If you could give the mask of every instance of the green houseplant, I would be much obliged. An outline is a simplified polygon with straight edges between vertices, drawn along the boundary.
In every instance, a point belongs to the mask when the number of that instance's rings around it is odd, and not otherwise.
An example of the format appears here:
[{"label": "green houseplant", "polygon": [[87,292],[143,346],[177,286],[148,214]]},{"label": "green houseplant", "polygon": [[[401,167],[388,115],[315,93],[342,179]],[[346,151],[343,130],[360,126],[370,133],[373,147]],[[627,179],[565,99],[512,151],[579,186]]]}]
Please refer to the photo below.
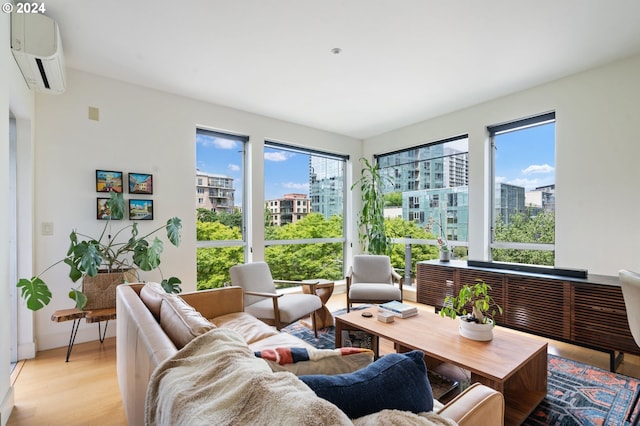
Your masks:
[{"label": "green houseplant", "polygon": [[[56,262],[31,279],[21,278],[16,285],[21,290],[21,297],[26,300],[27,308],[36,311],[49,304],[52,294],[47,284],[42,280],[41,275],[60,263],[64,263],[70,267],[69,276],[74,283],[81,278],[97,276],[99,272],[129,271],[128,277],[137,277],[137,270],[148,271],[159,269],[160,256],[163,251],[163,242],[156,236],[151,239],[153,235],[165,228],[168,241],[177,247],[180,243],[181,220],[176,217],[171,218],[163,225],[143,235],[139,234],[137,222],[126,224],[111,235],[112,219],[124,217],[125,201],[121,193],[110,192],[110,198],[106,201],[107,219],[100,235],[96,238],[83,234],[74,229],[69,236],[70,245],[65,257]],[[87,296],[80,289],[74,288],[69,291],[69,297],[74,300],[78,309],[83,309],[87,304]],[[177,293],[181,291],[179,278],[174,277],[162,280],[162,285],[166,292]],[[128,239],[124,239],[128,233]]]},{"label": "green houseplant", "polygon": [[440,311],[441,317],[448,317],[454,319],[460,316],[460,335],[476,340],[491,340],[492,336],[492,329],[495,325],[494,316],[498,313],[502,314],[502,307],[496,303],[489,293],[491,288],[486,282],[480,279],[476,279],[473,285],[464,284],[456,296],[447,296],[444,300],[444,306]]},{"label": "green houseplant", "polygon": [[386,176],[381,174],[377,163],[373,165],[365,158],[359,158],[363,165],[361,177],[350,186],[352,190],[356,187],[360,188],[362,200],[362,209],[358,217],[358,230],[359,240],[366,252],[371,254],[388,255],[391,250],[391,244],[390,239],[386,234],[384,212],[384,203],[383,184],[390,183],[390,179]]}]

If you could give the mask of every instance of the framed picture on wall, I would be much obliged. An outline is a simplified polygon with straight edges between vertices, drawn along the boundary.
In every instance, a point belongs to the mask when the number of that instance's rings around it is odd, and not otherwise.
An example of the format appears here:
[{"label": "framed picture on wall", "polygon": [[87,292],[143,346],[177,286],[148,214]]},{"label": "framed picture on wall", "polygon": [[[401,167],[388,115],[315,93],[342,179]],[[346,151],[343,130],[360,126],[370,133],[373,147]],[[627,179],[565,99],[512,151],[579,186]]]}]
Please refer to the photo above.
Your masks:
[{"label": "framed picture on wall", "polygon": [[96,192],[116,192],[123,193],[123,173],[119,171],[96,170]]},{"label": "framed picture on wall", "polygon": [[129,193],[134,194],[153,194],[153,179],[151,174],[135,173],[128,173]]},{"label": "framed picture on wall", "polygon": [[153,220],[153,200],[133,199],[129,199],[129,220]]},{"label": "framed picture on wall", "polygon": [[108,220],[110,219],[114,220],[118,220],[122,219],[122,215],[118,216],[112,216],[112,213],[108,207],[107,203],[111,198],[97,198],[97,202],[96,207],[97,216],[96,216],[98,220]]}]

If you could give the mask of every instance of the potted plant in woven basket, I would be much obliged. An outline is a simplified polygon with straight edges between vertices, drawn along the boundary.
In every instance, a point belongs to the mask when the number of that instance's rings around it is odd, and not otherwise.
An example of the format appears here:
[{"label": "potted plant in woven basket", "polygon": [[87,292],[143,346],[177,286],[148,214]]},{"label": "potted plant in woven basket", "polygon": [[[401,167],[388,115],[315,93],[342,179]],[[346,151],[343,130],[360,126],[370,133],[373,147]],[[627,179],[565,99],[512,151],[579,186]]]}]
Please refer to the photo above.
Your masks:
[{"label": "potted plant in woven basket", "polygon": [[[21,297],[26,300],[28,308],[35,311],[49,304],[52,294],[47,285],[40,276],[57,264],[64,263],[70,267],[69,277],[75,283],[82,277],[82,289],[72,288],[69,292],[69,298],[75,301],[77,308],[87,310],[115,307],[115,287],[121,283],[138,281],[138,270],[149,271],[160,268],[160,256],[163,251],[163,243],[155,234],[164,229],[168,240],[177,247],[180,243],[181,220],[176,217],[171,218],[163,225],[141,236],[136,222],[124,224],[120,229],[110,233],[113,218],[124,218],[125,202],[122,193],[110,192],[110,198],[106,203],[107,219],[100,235],[96,238],[81,233],[74,229],[70,235],[70,245],[65,257],[56,262],[31,279],[21,278],[16,285],[21,290]],[[161,283],[166,292],[177,293],[181,291],[179,278],[174,277],[163,279]]]},{"label": "potted plant in woven basket", "polygon": [[503,310],[489,294],[491,288],[487,283],[480,279],[476,279],[473,285],[464,284],[456,296],[447,296],[444,300],[444,306],[440,311],[440,315],[444,317],[449,317],[453,319],[460,317],[460,326],[459,331],[462,336],[473,340],[484,341],[492,340],[493,336],[493,328],[495,324],[493,317],[498,313],[502,314]]}]

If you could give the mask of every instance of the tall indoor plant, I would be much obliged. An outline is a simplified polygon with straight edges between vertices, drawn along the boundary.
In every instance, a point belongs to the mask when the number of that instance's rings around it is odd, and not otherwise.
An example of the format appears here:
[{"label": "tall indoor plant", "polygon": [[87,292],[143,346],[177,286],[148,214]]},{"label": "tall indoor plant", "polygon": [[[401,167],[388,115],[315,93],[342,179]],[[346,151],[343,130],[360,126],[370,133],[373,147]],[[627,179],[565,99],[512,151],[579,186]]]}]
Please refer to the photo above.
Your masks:
[{"label": "tall indoor plant", "polygon": [[388,177],[380,173],[379,164],[372,165],[366,158],[360,158],[361,163],[363,164],[361,177],[352,184],[352,190],[356,187],[360,187],[362,202],[362,208],[358,217],[358,230],[359,240],[366,252],[372,254],[381,254],[388,255],[391,250],[390,238],[386,234],[384,212],[384,204],[383,185],[391,182]]},{"label": "tall indoor plant", "polygon": [[[74,283],[81,278],[98,276],[99,272],[129,271],[129,276],[137,277],[137,270],[150,271],[160,267],[160,256],[163,251],[163,243],[156,235],[152,240],[151,237],[162,229],[166,229],[167,239],[177,247],[180,243],[181,220],[176,217],[171,218],[163,225],[143,235],[139,234],[137,222],[126,224],[111,235],[112,219],[124,217],[125,201],[121,193],[111,192],[106,205],[108,212],[104,228],[97,238],[83,234],[74,229],[70,235],[70,245],[65,257],[56,262],[31,279],[21,278],[16,285],[21,291],[21,297],[25,299],[28,308],[35,311],[49,304],[52,294],[47,284],[42,280],[41,275],[53,267],[61,263],[67,264],[70,269],[69,276]],[[78,309],[83,309],[87,304],[87,297],[82,290],[74,288],[69,291],[69,297],[74,300]],[[181,291],[179,285],[181,281],[175,277],[161,280],[165,291],[176,293]],[[124,239],[128,231],[128,239]]]}]

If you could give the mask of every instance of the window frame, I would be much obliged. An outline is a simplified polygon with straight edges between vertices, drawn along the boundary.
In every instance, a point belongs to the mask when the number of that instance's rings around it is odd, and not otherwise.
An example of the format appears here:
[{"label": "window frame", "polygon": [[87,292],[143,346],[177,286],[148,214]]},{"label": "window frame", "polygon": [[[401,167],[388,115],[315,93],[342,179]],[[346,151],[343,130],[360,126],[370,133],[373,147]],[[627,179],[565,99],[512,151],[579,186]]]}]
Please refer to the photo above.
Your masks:
[{"label": "window frame", "polygon": [[[346,198],[348,194],[347,189],[346,173],[350,155],[338,154],[311,148],[300,147],[292,144],[279,142],[271,140],[264,140],[264,148],[278,149],[305,155],[313,155],[327,158],[342,161],[342,175],[343,179],[342,192],[342,209],[341,213],[343,218],[342,229],[342,237],[320,238],[277,240],[272,240],[264,239],[265,256],[266,258],[266,249],[273,246],[286,245],[317,244],[336,243],[342,243],[343,268],[342,275],[344,276],[346,263],[345,258],[347,251],[347,205]],[[312,206],[312,194],[309,192],[308,196],[311,201],[311,208],[307,213],[313,213]],[[265,205],[269,202],[265,197]],[[266,175],[264,181],[266,185]]]},{"label": "window frame", "polygon": [[246,169],[247,159],[247,145],[249,141],[249,136],[212,130],[201,127],[196,127],[196,136],[199,134],[205,134],[209,136],[234,140],[241,143],[242,181],[242,196],[241,198],[242,212],[241,240],[208,240],[196,241],[196,250],[200,248],[219,248],[240,247],[244,247],[244,258],[248,259],[247,227],[248,215],[246,205],[248,188],[247,183],[247,173]]},{"label": "window frame", "polygon": [[[495,136],[507,133],[556,122],[556,115],[555,111],[545,113],[536,115],[529,117],[508,122],[497,125],[487,126],[487,133],[490,140],[490,166],[491,170],[490,177],[490,203],[491,205],[489,219],[489,236],[488,240],[489,244],[489,262],[494,262],[493,257],[493,249],[511,249],[520,250],[555,251],[555,243],[508,242],[495,241],[496,199],[496,151]],[[513,262],[498,262],[507,265],[513,265],[514,268],[521,264]],[[534,265],[545,269],[548,265]],[[554,264],[549,267],[555,267],[555,255],[554,258]],[[554,230],[554,242],[555,240],[555,228]]]}]

